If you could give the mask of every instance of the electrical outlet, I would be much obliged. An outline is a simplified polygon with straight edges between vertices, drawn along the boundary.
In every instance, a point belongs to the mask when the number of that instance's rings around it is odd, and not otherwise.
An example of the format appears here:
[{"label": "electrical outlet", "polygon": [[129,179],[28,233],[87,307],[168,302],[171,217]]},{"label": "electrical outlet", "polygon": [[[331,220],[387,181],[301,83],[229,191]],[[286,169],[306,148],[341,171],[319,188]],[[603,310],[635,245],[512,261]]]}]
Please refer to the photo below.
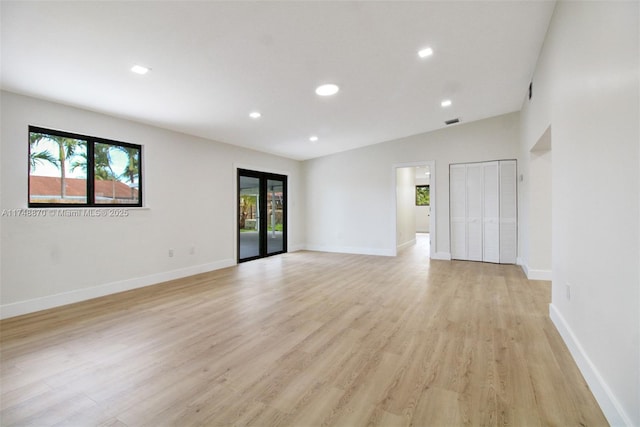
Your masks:
[{"label": "electrical outlet", "polygon": [[189,252],[190,255],[194,255],[196,251],[195,246],[191,246]]},{"label": "electrical outlet", "polygon": [[169,249],[168,251],[168,255],[169,257],[173,257],[174,255],[174,249]]},{"label": "electrical outlet", "polygon": [[571,285],[567,282],[566,284],[565,282],[565,286],[566,298],[567,300],[571,300]]}]

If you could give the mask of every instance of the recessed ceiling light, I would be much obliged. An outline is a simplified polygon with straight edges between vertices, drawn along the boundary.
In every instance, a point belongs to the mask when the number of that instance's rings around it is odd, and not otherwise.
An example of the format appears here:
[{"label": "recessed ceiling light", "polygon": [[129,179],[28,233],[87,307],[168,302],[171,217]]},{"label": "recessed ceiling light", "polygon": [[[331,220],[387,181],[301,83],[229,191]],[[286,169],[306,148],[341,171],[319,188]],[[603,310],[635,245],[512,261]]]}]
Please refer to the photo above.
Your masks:
[{"label": "recessed ceiling light", "polygon": [[261,117],[261,113],[257,111],[254,111],[249,114],[249,116],[253,119],[257,119]]},{"label": "recessed ceiling light", "polygon": [[321,96],[330,96],[335,94],[339,91],[339,87],[337,85],[333,84],[325,84],[316,88],[315,93]]},{"label": "recessed ceiling light", "polygon": [[452,101],[448,99],[446,99],[442,101],[441,104],[442,107],[448,107],[452,105]]},{"label": "recessed ceiling light", "polygon": [[147,67],[146,67],[139,65],[134,65],[131,69],[132,72],[142,75],[146,74],[146,73],[151,70]]},{"label": "recessed ceiling light", "polygon": [[318,139],[318,136],[312,135],[314,136],[310,136],[309,141],[314,142],[318,141],[319,137]]},{"label": "recessed ceiling light", "polygon": [[434,53],[433,52],[432,48],[428,47],[423,49],[422,48],[419,52],[418,50],[418,56],[421,58],[425,58],[430,56]]}]

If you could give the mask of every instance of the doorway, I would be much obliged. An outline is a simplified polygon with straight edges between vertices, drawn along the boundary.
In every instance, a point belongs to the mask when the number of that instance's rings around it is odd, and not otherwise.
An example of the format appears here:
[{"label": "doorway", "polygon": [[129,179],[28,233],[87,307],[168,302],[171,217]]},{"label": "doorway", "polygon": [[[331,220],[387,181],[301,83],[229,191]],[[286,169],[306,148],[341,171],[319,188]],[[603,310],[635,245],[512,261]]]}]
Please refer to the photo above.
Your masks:
[{"label": "doorway", "polygon": [[238,263],[287,252],[287,177],[283,175],[243,169],[238,169],[238,255]]},{"label": "doorway", "polygon": [[419,247],[419,251],[429,258],[438,258],[436,249],[435,188],[435,161],[421,161],[394,165],[394,189],[396,206],[395,211],[395,231],[394,235],[395,245],[395,254],[406,246],[415,244]]}]

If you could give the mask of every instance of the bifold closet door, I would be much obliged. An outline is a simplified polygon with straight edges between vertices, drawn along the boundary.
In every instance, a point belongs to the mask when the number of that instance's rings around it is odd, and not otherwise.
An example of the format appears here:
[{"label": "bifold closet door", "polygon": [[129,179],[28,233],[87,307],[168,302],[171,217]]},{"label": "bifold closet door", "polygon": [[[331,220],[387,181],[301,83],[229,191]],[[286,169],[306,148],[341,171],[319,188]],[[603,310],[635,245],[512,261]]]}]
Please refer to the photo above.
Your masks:
[{"label": "bifold closet door", "polygon": [[466,208],[466,165],[462,164],[450,165],[450,235],[451,255],[453,259],[467,259]]},{"label": "bifold closet door", "polygon": [[467,230],[466,228],[467,242],[467,259],[473,261],[483,261],[483,164],[472,164],[467,166],[466,197],[467,211],[466,220]]},{"label": "bifold closet door", "polygon": [[452,258],[476,261],[483,261],[483,164],[472,164],[450,165],[450,213]]},{"label": "bifold closet door", "polygon": [[515,263],[517,246],[516,171],[516,162],[512,160],[450,165],[450,221],[451,255],[452,259],[501,263]]},{"label": "bifold closet door", "polygon": [[483,173],[483,237],[482,235],[483,248],[482,261],[496,263],[500,263],[500,214],[499,191],[499,162],[482,163]]}]

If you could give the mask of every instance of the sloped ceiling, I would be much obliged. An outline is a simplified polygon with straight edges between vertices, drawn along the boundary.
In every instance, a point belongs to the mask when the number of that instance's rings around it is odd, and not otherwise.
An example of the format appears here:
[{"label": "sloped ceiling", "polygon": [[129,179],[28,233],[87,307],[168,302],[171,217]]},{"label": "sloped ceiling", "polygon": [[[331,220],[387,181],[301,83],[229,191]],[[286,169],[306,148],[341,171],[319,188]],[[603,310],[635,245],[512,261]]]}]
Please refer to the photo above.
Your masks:
[{"label": "sloped ceiling", "polygon": [[[399,2],[221,2],[161,1],[121,2],[1,2],[1,87],[5,90],[51,100],[190,134],[301,160],[442,128],[445,120],[459,116],[462,123],[520,110],[555,4],[547,1]],[[313,92],[317,86],[329,82],[339,85],[340,93],[322,99]],[[129,71],[135,63],[152,68],[144,77]],[[434,55],[419,59],[417,51],[429,45]],[[251,120],[249,112],[260,111],[263,117]],[[452,100],[451,107],[441,108],[443,98]],[[313,134],[319,138],[315,143],[308,140]]]}]

